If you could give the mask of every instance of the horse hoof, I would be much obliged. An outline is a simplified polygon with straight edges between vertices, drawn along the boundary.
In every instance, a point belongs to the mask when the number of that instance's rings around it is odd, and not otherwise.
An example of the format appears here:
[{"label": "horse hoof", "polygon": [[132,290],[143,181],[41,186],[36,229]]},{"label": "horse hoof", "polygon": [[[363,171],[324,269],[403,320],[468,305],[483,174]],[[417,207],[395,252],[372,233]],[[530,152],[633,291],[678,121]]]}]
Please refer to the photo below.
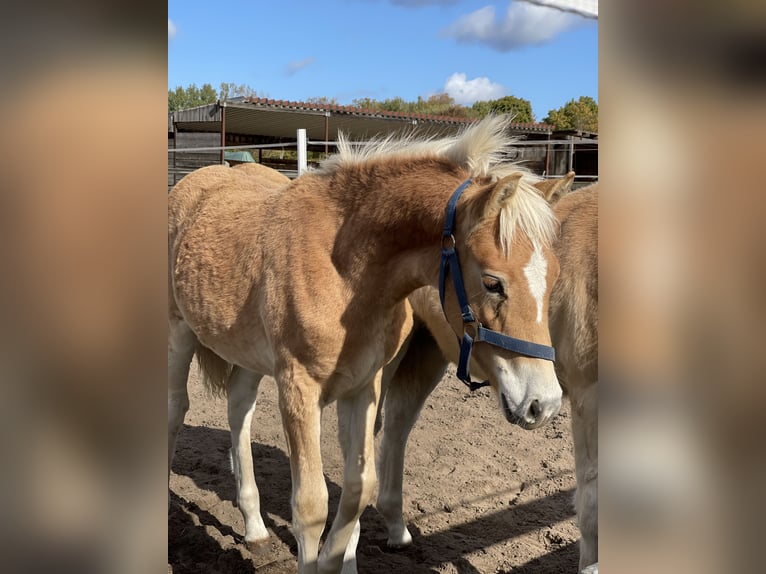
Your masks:
[{"label": "horse hoof", "polygon": [[265,539],[250,541],[245,541],[246,546],[249,551],[254,555],[260,555],[265,553],[270,550],[271,546],[269,537]]},{"label": "horse hoof", "polygon": [[400,550],[406,548],[412,544],[412,538],[409,532],[405,531],[401,537],[395,539],[390,537],[387,541],[387,547],[392,550]]}]

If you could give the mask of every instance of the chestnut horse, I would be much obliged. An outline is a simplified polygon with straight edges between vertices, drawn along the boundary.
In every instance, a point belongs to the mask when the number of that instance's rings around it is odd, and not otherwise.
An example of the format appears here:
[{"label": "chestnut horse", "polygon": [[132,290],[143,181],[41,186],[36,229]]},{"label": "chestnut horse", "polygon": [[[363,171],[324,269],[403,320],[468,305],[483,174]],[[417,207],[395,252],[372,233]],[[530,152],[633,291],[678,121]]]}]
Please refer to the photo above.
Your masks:
[{"label": "chestnut horse", "polygon": [[[538,189],[554,204],[554,211],[561,224],[560,234],[553,247],[560,263],[560,274],[551,294],[549,320],[552,339],[557,352],[556,369],[560,381],[570,398],[577,484],[575,507],[582,536],[580,544],[580,569],[598,561],[597,542],[597,409],[596,384],[598,377],[598,261],[597,257],[598,205],[598,183],[565,195],[575,175],[570,172],[567,177],[538,184]],[[412,541],[402,516],[402,487],[405,446],[410,432],[426,399],[441,379],[450,360],[458,362],[458,344],[441,311],[437,294],[433,288],[423,287],[409,297],[417,319],[413,334],[396,358],[384,369],[383,392],[385,397],[382,441],[379,456],[380,489],[377,506],[386,521],[389,532],[388,544],[394,548],[409,545]],[[474,365],[475,374],[481,374],[481,365]]]},{"label": "chestnut horse", "polygon": [[[169,198],[169,460],[171,464],[175,439],[189,405],[186,387],[189,366],[196,352],[208,388],[227,394],[238,502],[246,521],[246,543],[256,546],[269,538],[260,513],[250,445],[250,426],[259,382],[264,374],[275,377],[291,468],[293,533],[298,541],[298,572],[355,572],[360,514],[372,496],[376,481],[373,428],[381,389],[382,367],[394,357],[413,327],[408,295],[420,287],[441,285],[444,312],[454,333],[464,340],[466,366],[470,354],[496,390],[507,418],[529,429],[543,425],[559,411],[562,393],[555,374],[547,317],[550,290],[558,274],[558,263],[551,247],[557,224],[550,206],[534,187],[536,178],[518,166],[504,161],[510,146],[507,117],[491,117],[473,124],[458,136],[439,140],[387,139],[358,149],[341,140],[338,154],[291,183],[263,178],[246,170],[213,166],[191,173],[176,185]],[[320,423],[323,406],[337,400],[339,439],[345,464],[341,498],[335,519],[320,552],[320,541],[327,518],[327,493],[320,454]]]}]

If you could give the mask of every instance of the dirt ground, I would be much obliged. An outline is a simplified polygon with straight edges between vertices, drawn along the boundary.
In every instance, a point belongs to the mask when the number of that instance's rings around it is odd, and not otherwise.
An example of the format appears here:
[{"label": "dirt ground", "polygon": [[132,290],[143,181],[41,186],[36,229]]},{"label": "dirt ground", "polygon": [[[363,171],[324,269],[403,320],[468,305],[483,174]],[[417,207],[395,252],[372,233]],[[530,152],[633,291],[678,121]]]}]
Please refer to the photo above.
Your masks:
[{"label": "dirt ground", "polygon": [[[577,573],[579,533],[575,524],[572,500],[575,484],[569,409],[566,403],[559,416],[543,428],[527,431],[506,423],[489,388],[470,394],[450,371],[429,399],[410,438],[406,457],[404,495],[404,514],[415,544],[399,552],[387,549],[385,524],[372,505],[362,514],[362,531],[357,554],[359,574],[381,573],[416,574],[434,573],[467,574],[483,573]],[[179,438],[170,484],[168,571],[174,574],[209,573],[246,573],[283,574],[296,572],[296,545],[290,529],[290,472],[277,405],[275,382],[267,378],[262,382],[252,429],[252,444],[263,515],[272,536],[271,548],[255,556],[243,544],[243,519],[232,502],[235,497],[235,481],[229,469],[228,451],[230,443],[224,400],[207,397],[193,367],[189,385],[191,406]],[[340,492],[342,464],[336,433],[335,408],[330,405],[323,416],[323,458],[330,497],[330,518],[334,515]]]}]

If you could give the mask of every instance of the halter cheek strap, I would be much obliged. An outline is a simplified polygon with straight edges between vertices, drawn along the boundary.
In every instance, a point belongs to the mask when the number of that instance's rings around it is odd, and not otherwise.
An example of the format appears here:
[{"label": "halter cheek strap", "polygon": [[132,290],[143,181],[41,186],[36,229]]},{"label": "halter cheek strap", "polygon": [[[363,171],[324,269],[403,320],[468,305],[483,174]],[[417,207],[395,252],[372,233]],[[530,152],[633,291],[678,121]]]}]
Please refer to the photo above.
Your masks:
[{"label": "halter cheek strap", "polygon": [[488,381],[478,383],[471,380],[469,369],[470,357],[474,343],[482,342],[529,357],[555,361],[555,352],[553,347],[511,337],[499,332],[484,328],[476,318],[468,302],[456,247],[454,232],[457,204],[462,192],[472,183],[470,178],[457,188],[449,200],[446,210],[445,225],[442,236],[442,244],[439,280],[439,291],[442,308],[446,317],[445,300],[445,289],[447,273],[451,276],[464,324],[464,329],[460,345],[460,355],[458,363],[457,376],[471,391],[490,385]]}]

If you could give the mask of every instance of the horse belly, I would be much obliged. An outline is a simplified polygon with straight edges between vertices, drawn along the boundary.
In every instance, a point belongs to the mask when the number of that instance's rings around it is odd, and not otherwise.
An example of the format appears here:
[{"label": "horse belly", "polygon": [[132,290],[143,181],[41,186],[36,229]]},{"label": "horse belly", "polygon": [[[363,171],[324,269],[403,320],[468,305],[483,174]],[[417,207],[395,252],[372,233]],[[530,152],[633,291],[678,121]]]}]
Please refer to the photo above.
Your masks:
[{"label": "horse belly", "polygon": [[275,355],[264,328],[260,320],[254,317],[250,319],[241,317],[232,322],[227,315],[217,314],[208,310],[204,313],[194,312],[183,306],[179,305],[183,317],[202,344],[213,351],[219,356],[228,362],[254,372],[266,375],[274,375]]},{"label": "horse belly", "polygon": [[213,338],[199,338],[202,343],[228,362],[253,372],[265,375],[273,376],[275,372],[275,358],[273,350],[262,327],[257,329],[251,329],[246,333],[238,333],[234,330],[227,332],[226,336]]},{"label": "horse belly", "polygon": [[179,312],[197,336],[200,342],[228,362],[258,373],[270,375],[274,372],[274,353],[258,310],[257,288],[253,277],[236,273],[232,269],[220,265],[216,259],[186,257],[182,246],[179,252],[174,269],[173,295]]}]

